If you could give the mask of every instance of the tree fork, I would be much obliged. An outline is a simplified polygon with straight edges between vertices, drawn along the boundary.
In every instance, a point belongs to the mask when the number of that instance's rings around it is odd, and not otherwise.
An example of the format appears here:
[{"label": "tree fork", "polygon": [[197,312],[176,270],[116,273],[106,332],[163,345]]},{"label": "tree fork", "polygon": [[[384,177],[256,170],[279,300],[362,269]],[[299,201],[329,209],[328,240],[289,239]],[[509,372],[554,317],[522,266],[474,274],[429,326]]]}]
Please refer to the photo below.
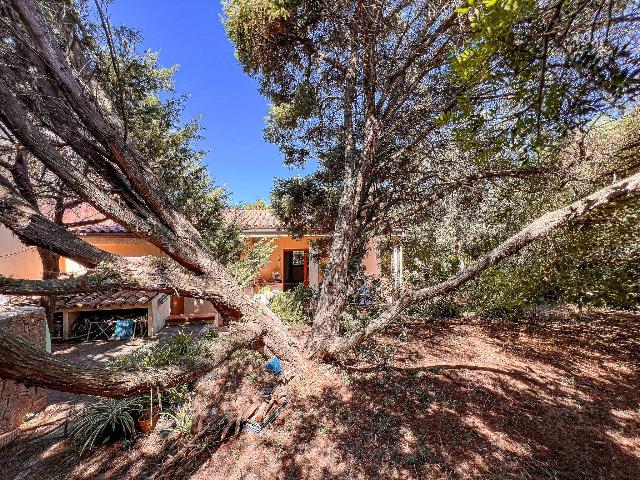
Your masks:
[{"label": "tree fork", "polygon": [[576,201],[565,207],[546,213],[532,222],[488,253],[472,262],[468,267],[447,280],[436,285],[420,289],[403,291],[395,302],[384,312],[363,329],[346,338],[337,339],[324,354],[333,355],[350,350],[390,324],[407,308],[420,302],[427,302],[453,291],[477,277],[483,272],[515,254],[531,243],[549,233],[554,229],[603,206],[623,200],[640,191],[640,173],[636,173]]}]

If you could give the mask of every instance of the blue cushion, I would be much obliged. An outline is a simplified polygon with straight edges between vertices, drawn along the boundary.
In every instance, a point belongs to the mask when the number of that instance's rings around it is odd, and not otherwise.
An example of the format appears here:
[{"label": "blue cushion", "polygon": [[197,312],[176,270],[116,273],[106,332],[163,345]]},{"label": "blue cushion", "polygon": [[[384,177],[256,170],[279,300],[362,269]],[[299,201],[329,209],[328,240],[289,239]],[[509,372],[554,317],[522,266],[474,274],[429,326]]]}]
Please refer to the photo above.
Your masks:
[{"label": "blue cushion", "polygon": [[274,374],[274,375],[278,375],[282,370],[282,366],[279,360],[275,355],[266,365],[267,370]]},{"label": "blue cushion", "polygon": [[114,338],[117,340],[126,340],[131,338],[133,334],[134,321],[130,319],[120,319],[115,321],[115,325]]}]

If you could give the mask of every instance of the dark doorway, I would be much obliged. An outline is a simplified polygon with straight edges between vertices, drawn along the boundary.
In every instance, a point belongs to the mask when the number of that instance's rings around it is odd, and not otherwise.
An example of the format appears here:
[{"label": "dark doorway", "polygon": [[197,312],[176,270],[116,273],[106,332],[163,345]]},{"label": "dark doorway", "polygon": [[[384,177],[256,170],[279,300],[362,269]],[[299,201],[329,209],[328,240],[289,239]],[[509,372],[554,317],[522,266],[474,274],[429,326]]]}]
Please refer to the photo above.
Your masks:
[{"label": "dark doorway", "polygon": [[285,250],[283,253],[284,263],[283,274],[283,289],[288,290],[292,289],[299,285],[306,285],[308,273],[308,251],[304,250]]}]

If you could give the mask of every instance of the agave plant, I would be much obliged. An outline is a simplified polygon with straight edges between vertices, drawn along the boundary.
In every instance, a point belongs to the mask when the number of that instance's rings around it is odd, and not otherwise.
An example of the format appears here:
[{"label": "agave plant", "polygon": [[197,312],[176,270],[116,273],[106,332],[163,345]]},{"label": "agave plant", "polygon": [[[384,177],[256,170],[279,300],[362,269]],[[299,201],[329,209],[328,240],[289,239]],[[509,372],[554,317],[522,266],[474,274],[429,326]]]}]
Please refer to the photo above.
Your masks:
[{"label": "agave plant", "polygon": [[77,424],[72,434],[75,444],[79,449],[80,456],[87,450],[92,448],[108,439],[113,439],[122,437],[127,438],[132,437],[135,431],[135,420],[143,408],[141,400],[137,398],[119,400],[107,399],[86,407],[80,416]]}]

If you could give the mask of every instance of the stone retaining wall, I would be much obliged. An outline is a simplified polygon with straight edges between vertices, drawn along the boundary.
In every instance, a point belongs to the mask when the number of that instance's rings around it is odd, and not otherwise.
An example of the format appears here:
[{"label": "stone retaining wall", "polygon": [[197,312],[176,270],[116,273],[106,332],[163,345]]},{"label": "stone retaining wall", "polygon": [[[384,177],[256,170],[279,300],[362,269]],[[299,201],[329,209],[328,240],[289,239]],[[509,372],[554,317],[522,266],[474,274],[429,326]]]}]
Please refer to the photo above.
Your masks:
[{"label": "stone retaining wall", "polygon": [[[28,413],[35,413],[43,410],[46,406],[45,390],[37,387],[29,387],[12,380],[0,378],[0,447],[11,441],[18,433],[17,429],[21,424]],[[0,328],[21,336],[30,342],[44,349],[45,345],[45,322],[44,309],[37,307],[21,307],[10,311],[0,313]]]}]

